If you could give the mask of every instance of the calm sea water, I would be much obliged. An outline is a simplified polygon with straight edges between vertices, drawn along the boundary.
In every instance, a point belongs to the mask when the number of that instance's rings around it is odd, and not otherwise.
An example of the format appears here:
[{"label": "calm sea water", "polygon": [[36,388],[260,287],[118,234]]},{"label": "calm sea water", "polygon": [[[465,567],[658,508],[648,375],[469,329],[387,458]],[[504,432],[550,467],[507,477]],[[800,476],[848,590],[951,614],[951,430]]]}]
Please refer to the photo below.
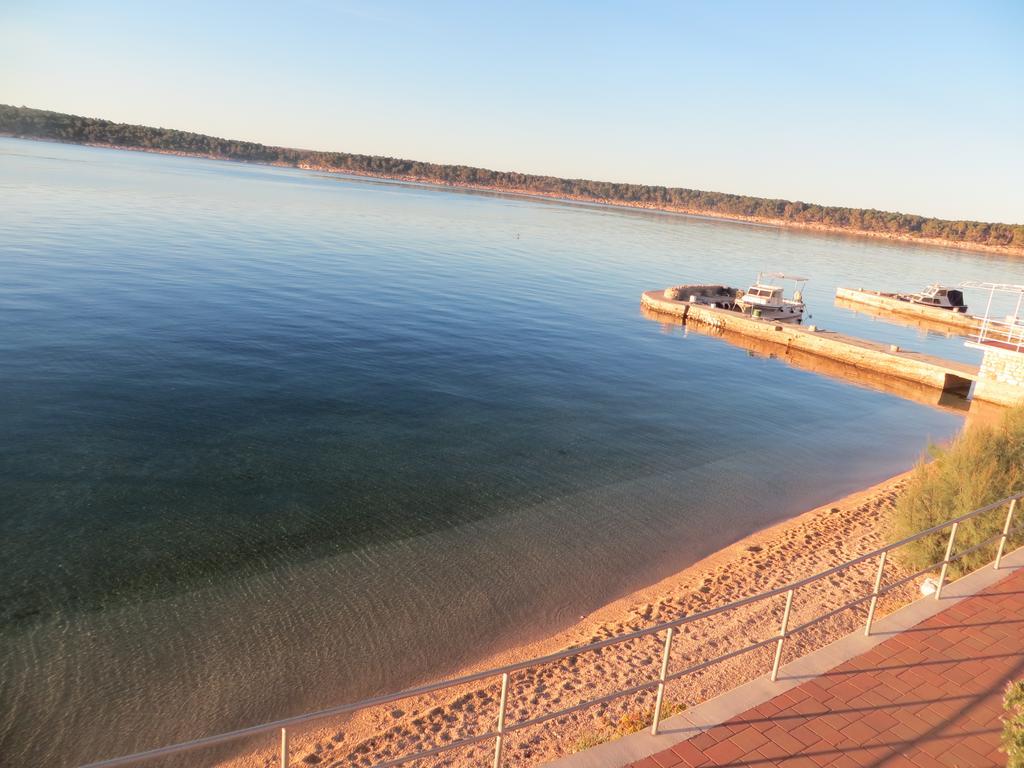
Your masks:
[{"label": "calm sea water", "polygon": [[296,713],[438,676],[501,648],[554,631],[609,600],[657,579],[743,535],[908,467],[930,438],[945,438],[960,426],[958,415],[756,357],[717,338],[665,328],[640,314],[640,291],[680,282],[749,283],[760,268],[809,273],[806,295],[816,324],[961,359],[977,360],[962,342],[878,322],[831,306],[836,284],[905,288],[974,278],[1024,282],[1024,265],[973,254],[657,214],[432,189],[269,168],[2,139],[0,149],[0,750],[4,762],[64,766]]}]

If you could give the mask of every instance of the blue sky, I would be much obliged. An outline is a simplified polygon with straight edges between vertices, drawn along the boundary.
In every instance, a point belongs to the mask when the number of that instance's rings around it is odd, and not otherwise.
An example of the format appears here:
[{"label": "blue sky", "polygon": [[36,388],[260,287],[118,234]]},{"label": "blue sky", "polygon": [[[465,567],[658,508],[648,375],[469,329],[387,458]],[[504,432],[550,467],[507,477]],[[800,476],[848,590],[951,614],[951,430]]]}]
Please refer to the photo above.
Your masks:
[{"label": "blue sky", "polygon": [[575,177],[671,185],[964,218],[1024,223],[1024,2],[719,2],[693,3],[515,2],[335,2],[247,3],[31,2],[0,0],[0,101],[290,146],[341,150]]}]

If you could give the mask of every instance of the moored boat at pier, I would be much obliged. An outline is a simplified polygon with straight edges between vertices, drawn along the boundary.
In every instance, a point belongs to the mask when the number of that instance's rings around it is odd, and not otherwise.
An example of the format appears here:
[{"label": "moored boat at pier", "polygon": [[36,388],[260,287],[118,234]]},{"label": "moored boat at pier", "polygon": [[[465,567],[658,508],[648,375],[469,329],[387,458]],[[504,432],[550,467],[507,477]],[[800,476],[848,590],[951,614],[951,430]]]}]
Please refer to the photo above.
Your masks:
[{"label": "moored boat at pier", "polygon": [[968,314],[962,290],[946,287],[939,284],[932,284],[922,291],[915,294],[838,287],[836,291],[837,302],[846,302],[871,308],[875,311],[892,315],[894,320],[901,316],[939,324],[955,329],[961,333],[977,332],[981,322],[975,317]]},{"label": "moored boat at pier", "polygon": [[[779,273],[759,273],[756,282],[746,290],[738,289],[718,284],[695,284],[674,286],[665,290],[664,295],[668,299],[744,313],[754,318],[775,322],[801,322],[805,308],[801,289],[808,278],[789,276]],[[791,298],[785,298],[783,285],[775,284],[780,281],[792,281],[797,286]]]},{"label": "moored boat at pier", "polygon": [[921,292],[909,294],[895,294],[895,299],[933,308],[960,313],[966,313],[967,307],[964,302],[962,290],[951,288],[937,284],[930,284]]},{"label": "moored boat at pier", "polygon": [[[740,311],[750,313],[753,317],[767,320],[787,322],[801,322],[806,305],[803,301],[803,287],[808,278],[792,276],[777,273],[759,273],[755,284],[737,296],[736,304]],[[784,286],[777,284],[784,281],[795,283],[795,288],[791,299],[784,296]]]}]

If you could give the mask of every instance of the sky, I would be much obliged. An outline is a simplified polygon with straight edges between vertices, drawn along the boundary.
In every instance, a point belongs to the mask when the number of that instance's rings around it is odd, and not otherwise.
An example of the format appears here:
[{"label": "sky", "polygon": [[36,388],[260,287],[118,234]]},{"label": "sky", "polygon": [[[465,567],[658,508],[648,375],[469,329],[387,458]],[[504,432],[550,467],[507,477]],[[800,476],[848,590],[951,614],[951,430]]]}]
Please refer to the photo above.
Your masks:
[{"label": "sky", "polygon": [[139,3],[0,0],[0,102],[288,146],[381,155],[561,176],[675,186],[916,213],[932,216],[1024,223],[1024,1],[930,2],[599,2],[400,2],[357,0]]}]

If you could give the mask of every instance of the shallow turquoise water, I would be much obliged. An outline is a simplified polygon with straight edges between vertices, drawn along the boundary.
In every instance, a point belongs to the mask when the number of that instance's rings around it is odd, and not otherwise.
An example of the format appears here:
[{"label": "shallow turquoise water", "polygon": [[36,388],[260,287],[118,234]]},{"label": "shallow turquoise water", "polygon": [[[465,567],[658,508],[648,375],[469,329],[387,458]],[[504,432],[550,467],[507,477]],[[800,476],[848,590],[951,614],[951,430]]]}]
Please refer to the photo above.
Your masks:
[{"label": "shallow turquoise water", "polygon": [[296,171],[0,139],[0,755],[64,765],[226,729],[409,684],[550,631],[743,535],[909,466],[929,438],[945,438],[961,423],[957,415],[761,359],[712,337],[663,328],[639,312],[640,291],[681,282],[749,283],[760,268],[809,273],[806,295],[815,324],[974,362],[962,342],[878,322],[831,306],[836,284],[899,289],[976,278],[1024,283],[1024,265],[974,254],[658,214],[332,177]]}]

